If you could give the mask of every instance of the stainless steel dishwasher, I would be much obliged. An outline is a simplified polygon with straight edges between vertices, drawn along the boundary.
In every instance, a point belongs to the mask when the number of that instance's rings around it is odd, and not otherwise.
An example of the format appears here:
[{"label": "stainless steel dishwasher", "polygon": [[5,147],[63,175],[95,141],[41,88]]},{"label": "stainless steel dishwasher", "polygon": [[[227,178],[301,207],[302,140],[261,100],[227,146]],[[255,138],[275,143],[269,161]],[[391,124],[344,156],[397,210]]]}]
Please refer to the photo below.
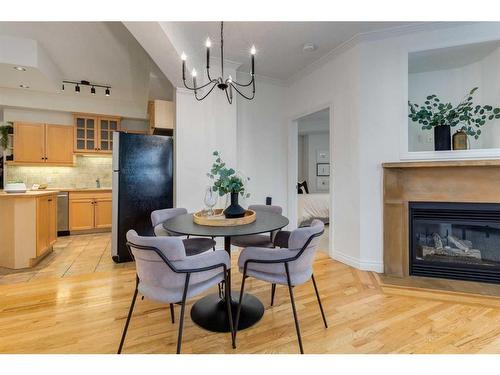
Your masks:
[{"label": "stainless steel dishwasher", "polygon": [[69,193],[62,191],[58,193],[57,202],[57,236],[67,236],[70,234],[69,227]]}]

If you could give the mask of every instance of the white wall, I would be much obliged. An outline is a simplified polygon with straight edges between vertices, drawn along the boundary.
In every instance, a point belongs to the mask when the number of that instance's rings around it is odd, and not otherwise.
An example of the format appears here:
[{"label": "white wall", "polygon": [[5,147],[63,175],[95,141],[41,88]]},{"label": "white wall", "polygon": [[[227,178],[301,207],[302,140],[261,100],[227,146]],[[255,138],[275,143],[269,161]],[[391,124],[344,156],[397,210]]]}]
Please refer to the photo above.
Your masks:
[{"label": "white wall", "polygon": [[[248,188],[251,196],[248,200],[248,204],[264,204],[266,197],[271,196],[273,204],[283,207],[285,215],[287,211],[287,188],[288,166],[286,123],[284,110],[285,104],[285,88],[281,85],[258,79],[256,85],[256,95],[254,100],[250,101],[238,97],[237,148],[238,168],[251,178],[248,184]],[[248,76],[237,76],[242,81],[247,80]]]},{"label": "white wall", "polygon": [[298,144],[298,182],[308,181],[308,158],[307,139],[308,141],[307,135],[299,135]]},{"label": "white wall", "polygon": [[4,115],[5,121],[9,121],[12,122],[16,121],[33,122],[66,125],[73,126],[73,118],[72,113],[68,112],[50,111],[31,109],[4,108]]},{"label": "white wall", "polygon": [[204,208],[204,200],[205,188],[210,185],[211,181],[206,175],[210,170],[213,160],[212,153],[216,150],[220,151],[227,165],[237,167],[236,135],[237,127],[237,104],[229,105],[226,100],[225,95],[217,89],[203,101],[199,102],[194,97],[193,92],[177,88],[176,93],[176,119],[175,142],[176,154],[175,165],[176,207],[184,207],[191,212]]},{"label": "white wall", "polygon": [[[333,248],[329,252],[334,258],[359,267],[360,251],[360,203],[359,192],[360,188],[359,179],[359,91],[360,78],[359,65],[359,48],[353,47],[317,69],[311,73],[293,82],[287,89],[287,114],[289,129],[294,130],[293,120],[325,108],[331,104],[330,119],[333,129],[330,133],[330,163],[333,170],[331,181],[330,192],[335,191],[331,198],[330,214],[331,218],[330,237],[333,241]],[[290,191],[294,191],[293,181],[288,181]],[[296,219],[296,213],[291,212],[289,216],[291,220]],[[290,196],[289,199],[296,199],[296,196]]]},{"label": "white wall", "polygon": [[382,172],[381,163],[399,160],[402,136],[407,128],[407,112],[408,74],[407,70],[408,52],[413,51],[424,50],[496,39],[500,39],[500,29],[497,24],[484,23],[422,32],[364,42],[359,45],[361,61],[360,119],[359,123],[360,135],[360,191],[359,199],[361,211],[360,218],[360,264],[376,265],[383,263],[383,249]]}]

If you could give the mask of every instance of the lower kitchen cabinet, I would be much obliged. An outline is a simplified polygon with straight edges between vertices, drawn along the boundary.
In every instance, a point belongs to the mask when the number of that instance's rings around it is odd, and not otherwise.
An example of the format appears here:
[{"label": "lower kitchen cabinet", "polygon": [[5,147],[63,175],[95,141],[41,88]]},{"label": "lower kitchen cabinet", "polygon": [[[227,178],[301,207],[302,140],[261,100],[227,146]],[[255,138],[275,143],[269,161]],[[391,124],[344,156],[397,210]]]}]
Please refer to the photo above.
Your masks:
[{"label": "lower kitchen cabinet", "polygon": [[25,193],[15,193],[9,194],[0,191],[0,223],[8,223],[8,225],[0,225],[0,267],[12,269],[19,269],[33,267],[41,259],[52,250],[57,238],[57,192],[43,191],[29,191]]},{"label": "lower kitchen cabinet", "polygon": [[36,256],[38,257],[44,254],[48,251],[51,250],[53,245],[57,239],[57,201],[55,195],[37,197],[36,222]]},{"label": "lower kitchen cabinet", "polygon": [[70,192],[69,197],[69,219],[70,217],[69,227],[70,231],[91,231],[95,229],[111,229],[111,209],[112,197],[111,192]]}]

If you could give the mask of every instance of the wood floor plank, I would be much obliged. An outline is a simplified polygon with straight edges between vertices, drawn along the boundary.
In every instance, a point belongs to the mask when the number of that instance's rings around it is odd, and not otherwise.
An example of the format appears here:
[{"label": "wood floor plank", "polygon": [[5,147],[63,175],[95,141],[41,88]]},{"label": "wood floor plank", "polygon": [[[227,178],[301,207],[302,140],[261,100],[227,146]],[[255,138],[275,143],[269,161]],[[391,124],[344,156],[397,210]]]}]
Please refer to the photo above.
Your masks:
[{"label": "wood floor plank", "polygon": [[[323,252],[319,252],[313,268],[330,328],[324,328],[313,287],[310,283],[294,288],[305,353],[500,353],[500,300],[481,296],[387,286],[382,284],[376,274],[357,270],[331,259]],[[0,272],[0,353],[115,353],[126,318],[135,283],[134,263],[115,265],[109,257],[109,234],[68,237],[58,242],[54,254],[41,265],[28,272]],[[250,278],[246,289],[263,302],[266,310],[262,320],[252,327],[238,333],[237,349],[232,350],[230,335],[209,332],[195,325],[186,313],[183,353],[299,353],[287,287],[278,286],[274,306],[270,307],[270,285]],[[171,324],[168,305],[138,299],[124,348],[124,353],[175,353],[178,323]],[[233,268],[233,289],[238,290],[242,280],[236,267],[237,251],[232,254]],[[188,313],[196,299],[188,302]],[[177,320],[180,308],[175,307]]]}]

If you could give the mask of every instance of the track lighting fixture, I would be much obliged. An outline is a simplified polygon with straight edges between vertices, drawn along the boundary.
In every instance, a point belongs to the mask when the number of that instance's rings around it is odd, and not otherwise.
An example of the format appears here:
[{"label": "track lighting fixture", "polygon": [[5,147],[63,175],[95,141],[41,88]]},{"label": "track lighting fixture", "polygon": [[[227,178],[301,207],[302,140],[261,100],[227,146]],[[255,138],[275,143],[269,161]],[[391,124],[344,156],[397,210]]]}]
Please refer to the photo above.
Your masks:
[{"label": "track lighting fixture", "polygon": [[75,85],[75,92],[80,94],[81,90],[81,86],[86,86],[90,87],[90,92],[92,95],[96,95],[96,88],[101,88],[105,89],[105,96],[110,96],[111,87],[110,85],[102,84],[95,83],[84,80],[78,81],[63,80],[62,83],[62,91],[66,90],[65,89],[65,84],[68,84]]}]

